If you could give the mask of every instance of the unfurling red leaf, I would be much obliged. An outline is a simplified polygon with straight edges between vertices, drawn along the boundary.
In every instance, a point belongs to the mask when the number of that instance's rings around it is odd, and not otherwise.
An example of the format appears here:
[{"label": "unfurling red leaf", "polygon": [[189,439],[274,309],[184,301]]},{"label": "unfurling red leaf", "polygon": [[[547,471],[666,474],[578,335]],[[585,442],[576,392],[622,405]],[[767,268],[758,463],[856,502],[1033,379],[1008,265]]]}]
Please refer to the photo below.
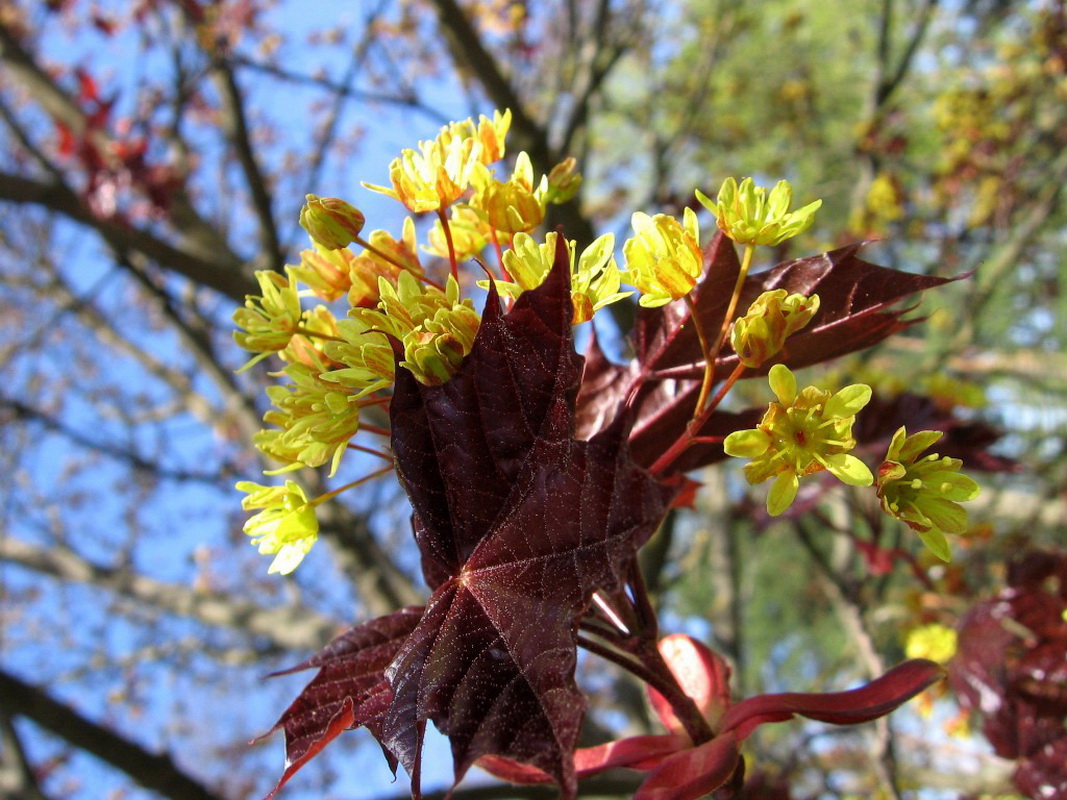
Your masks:
[{"label": "unfurling red leaf", "polygon": [[383,729],[383,743],[411,773],[417,791],[422,732],[428,719],[450,738],[457,782],[477,759],[491,754],[538,768],[559,783],[565,798],[576,794],[573,754],[586,702],[574,683],[577,626],[596,588],[616,588],[625,565],[658,524],[670,496],[630,459],[621,416],[587,442],[574,439],[574,409],[582,363],[572,348],[568,258],[561,246],[550,274],[539,288],[523,294],[508,314],[502,314],[492,287],[475,344],[454,379],[438,387],[424,386],[400,368],[391,408],[397,472],[414,506],[414,525],[425,576],[434,590],[424,615],[387,672],[394,695]]},{"label": "unfurling red leaf", "polygon": [[866,685],[849,691],[819,694],[787,693],[762,695],[746,699],[731,707],[720,721],[721,731],[733,731],[739,740],[746,738],[757,726],[769,722],[785,721],[797,715],[829,723],[843,725],[869,721],[885,715],[944,676],[944,669],[934,662],[915,658],[903,663]]}]

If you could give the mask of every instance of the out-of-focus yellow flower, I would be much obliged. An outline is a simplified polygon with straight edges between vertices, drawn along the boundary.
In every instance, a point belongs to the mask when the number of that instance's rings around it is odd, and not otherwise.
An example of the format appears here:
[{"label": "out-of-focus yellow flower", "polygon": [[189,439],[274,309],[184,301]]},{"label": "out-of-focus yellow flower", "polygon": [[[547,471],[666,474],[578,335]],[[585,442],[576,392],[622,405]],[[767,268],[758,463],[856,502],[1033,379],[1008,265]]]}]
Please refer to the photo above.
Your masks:
[{"label": "out-of-focus yellow flower", "polygon": [[860,460],[848,453],[857,445],[852,433],[855,416],[871,399],[871,388],[863,384],[850,385],[833,394],[810,385],[798,394],[795,376],[783,364],[776,364],[770,369],[769,382],[779,401],[771,404],[757,428],[733,432],[723,441],[727,455],[752,459],[744,468],[745,478],[753,485],[775,477],[767,499],[767,510],[773,517],[781,514],[791,505],[797,494],[800,478],[825,469],[848,485],[869,486],[874,481],[871,472]]},{"label": "out-of-focus yellow flower", "polygon": [[741,244],[776,245],[806,230],[813,222],[815,213],[823,201],[817,200],[795,211],[788,211],[792,201],[792,189],[788,181],[780,180],[768,195],[766,188],[756,186],[751,178],[745,178],[739,186],[732,176],[724,181],[714,202],[698,190],[696,195],[701,204],[715,215],[718,226],[726,236]]},{"label": "out-of-focus yellow flower", "polygon": [[626,265],[621,280],[636,287],[641,294],[639,302],[643,307],[658,307],[687,295],[693,288],[703,268],[703,260],[699,244],[699,228],[695,213],[686,207],[682,224],[673,217],[662,214],[652,216],[639,212],[633,214],[631,220],[635,235],[625,243],[623,249]]},{"label": "out-of-focus yellow flower", "polygon": [[945,562],[951,561],[951,553],[945,533],[960,534],[967,532],[968,512],[959,504],[978,497],[981,489],[972,478],[960,472],[962,460],[933,454],[919,458],[920,454],[941,439],[943,432],[923,430],[908,437],[904,426],[894,434],[885,459],[878,470],[877,489],[883,511],[889,515],[901,520],[918,533],[927,548]]},{"label": "out-of-focus yellow flower", "polygon": [[345,201],[337,198],[321,198],[309,193],[306,197],[306,202],[300,213],[299,221],[314,242],[329,250],[334,250],[346,247],[358,238],[365,224],[365,217],[361,212]]},{"label": "out-of-focus yellow flower", "polygon": [[[632,292],[620,292],[621,274],[613,255],[615,238],[613,234],[605,234],[594,240],[576,260],[576,242],[568,240],[567,244],[571,270],[571,294],[574,311],[572,320],[574,324],[588,321],[598,309],[629,296]],[[508,282],[497,282],[496,286],[502,295],[514,298],[541,285],[554,263],[558,236],[557,232],[549,232],[541,244],[524,232],[515,235],[512,248],[504,252],[503,264],[512,280]],[[479,281],[481,288],[488,288],[489,281]]]},{"label": "out-of-focus yellow flower", "polygon": [[270,354],[284,349],[300,327],[303,314],[295,281],[291,268],[286,267],[286,275],[267,270],[256,271],[256,277],[262,292],[262,296],[246,296],[245,306],[233,312],[233,320],[242,330],[234,331],[234,339],[241,348],[257,354],[240,369],[245,370]]},{"label": "out-of-focus yellow flower", "polygon": [[947,663],[955,655],[957,648],[957,634],[955,630],[944,625],[936,623],[932,623],[913,628],[907,632],[905,647],[905,655],[910,659],[925,658],[943,664]]},{"label": "out-of-focus yellow flower", "polygon": [[782,349],[787,338],[808,324],[819,309],[819,299],[816,294],[809,297],[799,294],[789,294],[783,288],[761,294],[752,304],[745,315],[734,322],[731,334],[731,344],[742,363],[749,367],[759,367]]},{"label": "out-of-focus yellow flower", "polygon": [[243,481],[236,484],[236,488],[248,495],[241,503],[245,510],[264,509],[245,522],[244,530],[262,555],[276,555],[269,569],[269,573],[288,574],[294,570],[317,540],[319,526],[313,507],[308,501],[302,488],[294,481],[287,481],[284,486],[265,486],[249,481]]}]

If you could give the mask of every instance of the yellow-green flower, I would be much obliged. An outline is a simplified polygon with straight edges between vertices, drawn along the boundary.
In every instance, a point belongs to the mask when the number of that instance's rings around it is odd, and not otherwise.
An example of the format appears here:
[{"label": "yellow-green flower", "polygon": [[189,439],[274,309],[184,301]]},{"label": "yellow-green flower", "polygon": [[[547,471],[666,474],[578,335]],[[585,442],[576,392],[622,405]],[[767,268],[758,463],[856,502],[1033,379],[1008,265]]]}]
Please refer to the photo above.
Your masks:
[{"label": "yellow-green flower", "polygon": [[534,193],[532,167],[528,155],[524,152],[519,154],[512,176],[505,182],[499,181],[483,166],[475,170],[472,179],[477,191],[469,206],[485,219],[490,227],[500,233],[512,234],[534,230],[544,218],[544,208]]},{"label": "yellow-green flower", "polygon": [[[471,260],[480,256],[488,244],[491,232],[488,222],[467,204],[460,203],[452,207],[449,216],[449,226],[455,258],[460,262]],[[425,249],[429,254],[444,258],[449,258],[448,242],[440,219],[435,219],[428,233],[428,245]]]},{"label": "yellow-green flower", "polygon": [[919,458],[919,454],[935,444],[944,435],[937,431],[924,431],[908,436],[905,427],[900,427],[891,441],[885,460],[878,469],[877,492],[884,512],[904,522],[917,532],[928,549],[947,563],[952,557],[945,533],[964,534],[968,527],[968,515],[960,503],[974,499],[980,492],[980,487],[972,478],[960,472],[962,460],[933,454]]},{"label": "yellow-green flower", "polygon": [[303,314],[294,276],[287,266],[285,276],[267,269],[255,272],[263,296],[246,296],[245,307],[235,310],[233,317],[236,324],[245,330],[234,331],[234,339],[240,347],[257,355],[248,361],[240,370],[246,369],[271,354],[287,347],[292,337],[300,327]]},{"label": "yellow-green flower", "polygon": [[752,304],[745,315],[734,322],[731,334],[731,343],[741,362],[750,367],[759,367],[782,349],[787,338],[808,324],[819,308],[819,299],[817,295],[807,297],[801,294],[789,294],[783,288],[761,294]]},{"label": "yellow-green flower", "polygon": [[254,438],[255,444],[262,452],[287,464],[280,472],[303,466],[316,467],[330,462],[330,475],[335,473],[349,441],[359,429],[359,416],[365,392],[355,391],[323,376],[328,373],[328,367],[315,352],[309,354],[310,363],[297,362],[287,365],[284,372],[291,382],[281,386],[268,386],[267,393],[274,407],[264,415],[264,420],[281,428],[260,431]]},{"label": "yellow-green flower", "polygon": [[335,249],[327,249],[317,242],[313,242],[314,249],[304,250],[300,253],[301,260],[299,265],[290,266],[291,274],[310,289],[317,296],[326,302],[334,302],[348,292],[352,284],[348,268],[354,256],[347,248]]},{"label": "yellow-green flower", "polygon": [[[613,234],[604,234],[592,242],[576,260],[576,242],[568,239],[567,244],[571,269],[571,296],[574,310],[572,320],[573,324],[588,321],[598,309],[629,296],[632,292],[620,292],[621,274],[613,255],[615,239]],[[515,235],[512,248],[504,252],[503,264],[512,281],[496,283],[497,289],[506,296],[517,298],[522,292],[532,290],[542,283],[554,263],[558,236],[557,232],[549,232],[541,244],[524,232]],[[489,281],[480,281],[479,285],[487,289]]]},{"label": "yellow-green flower", "polygon": [[817,200],[795,211],[788,211],[792,201],[792,190],[788,181],[779,180],[768,196],[766,188],[756,186],[751,178],[745,178],[739,186],[732,176],[724,181],[714,202],[698,190],[696,195],[701,204],[715,215],[718,226],[726,236],[741,244],[776,245],[806,230],[813,222],[815,213],[823,201]]},{"label": "yellow-green flower", "polygon": [[472,119],[451,123],[443,128],[439,138],[446,143],[454,139],[476,141],[478,145],[479,161],[486,165],[494,163],[502,159],[505,153],[505,139],[511,123],[512,117],[510,110],[501,111],[495,110],[491,119],[481,114],[477,123]]},{"label": "yellow-green flower", "polygon": [[347,261],[351,285],[348,294],[349,304],[354,307],[373,307],[379,300],[379,287],[380,277],[394,282],[403,270],[420,277],[424,272],[419,259],[414,221],[409,217],[405,217],[400,239],[395,238],[386,230],[375,230],[368,236],[367,243],[374,249],[367,249]]},{"label": "yellow-green flower", "polygon": [[547,177],[538,188],[538,197],[544,207],[549,203],[562,204],[574,197],[581,185],[582,177],[576,170],[576,158],[569,157],[552,168]]},{"label": "yellow-green flower", "polygon": [[798,394],[795,376],[785,365],[777,364],[770,369],[769,382],[779,401],[771,404],[756,429],[737,431],[726,437],[723,447],[728,455],[752,459],[744,468],[745,478],[753,485],[775,477],[767,499],[767,510],[773,517],[783,513],[795,499],[801,477],[826,470],[848,485],[869,486],[874,481],[871,472],[860,460],[848,453],[857,445],[851,431],[856,415],[871,399],[871,388],[863,384],[850,385],[833,394],[810,385]]},{"label": "yellow-green flower", "polygon": [[397,339],[404,344],[405,357],[401,364],[412,372],[419,381],[428,385],[438,385],[450,379],[458,370],[463,358],[469,353],[480,323],[480,317],[469,299],[460,300],[458,283],[450,275],[444,292],[431,286],[424,286],[410,273],[402,272],[395,286],[381,278],[379,309],[354,309],[349,313],[368,327]]},{"label": "yellow-green flower", "polygon": [[309,193],[306,197],[306,202],[300,213],[299,222],[308,233],[312,240],[327,250],[334,250],[346,247],[359,237],[365,223],[365,217],[360,211],[343,200],[336,198],[321,198]]},{"label": "yellow-green flower", "polygon": [[686,207],[682,224],[670,216],[662,214],[652,216],[639,212],[633,214],[630,220],[636,235],[625,243],[623,249],[626,265],[622,280],[636,287],[641,292],[640,305],[647,307],[658,307],[687,295],[693,288],[703,268],[703,260],[699,245],[699,228],[695,213]]},{"label": "yellow-green flower", "polygon": [[389,171],[392,188],[363,183],[366,188],[398,200],[411,211],[416,213],[443,210],[460,198],[470,185],[471,173],[475,165],[480,163],[481,145],[472,138],[443,136],[433,140],[420,142],[418,150],[404,149],[400,157],[391,162]]},{"label": "yellow-green flower", "polygon": [[308,501],[302,488],[294,481],[287,481],[284,486],[265,486],[249,481],[243,481],[236,484],[236,488],[248,495],[241,503],[245,510],[264,509],[246,521],[243,531],[252,538],[252,543],[263,555],[276,555],[268,572],[286,574],[293,571],[317,540],[319,526],[313,507]]}]

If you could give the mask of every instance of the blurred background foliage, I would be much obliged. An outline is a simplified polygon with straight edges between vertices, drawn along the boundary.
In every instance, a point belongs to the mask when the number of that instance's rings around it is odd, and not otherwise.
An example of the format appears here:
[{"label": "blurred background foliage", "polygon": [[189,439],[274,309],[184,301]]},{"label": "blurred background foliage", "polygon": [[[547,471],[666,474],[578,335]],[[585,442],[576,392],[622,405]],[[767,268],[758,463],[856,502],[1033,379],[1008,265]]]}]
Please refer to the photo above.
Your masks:
[{"label": "blurred background foliage", "polygon": [[[5,0],[0,6],[0,443],[8,468],[0,489],[0,792],[16,798],[253,797],[266,793],[280,769],[279,742],[245,746],[284,710],[300,680],[260,681],[261,675],[300,660],[346,625],[421,598],[405,503],[394,482],[382,481],[330,508],[322,545],[291,578],[278,579],[247,544],[233,482],[265,468],[250,443],[265,407],[266,368],[234,375],[244,356],[231,344],[231,311],[256,289],[252,271],[292,263],[306,242],[295,221],[305,193],[341,196],[365,210],[370,226],[399,231],[399,213],[359,188],[358,181],[384,182],[388,160],[448,120],[507,106],[515,115],[509,151],[527,150],[540,172],[572,154],[586,175],[580,196],[549,221],[580,241],[609,230],[625,236],[631,211],[678,213],[729,176],[792,180],[799,202],[824,199],[814,228],[775,253],[780,261],[867,239],[866,259],[913,272],[969,277],[929,293],[913,314],[926,321],[819,379],[870,382],[888,403],[904,395],[968,430],[985,490],[949,566],[925,556],[917,539],[842,492],[820,493],[810,512],[771,524],[732,467],[709,470],[694,511],[677,513],[642,555],[668,627],[695,633],[732,660],[737,694],[846,687],[924,649],[930,624],[954,629],[969,609],[1002,589],[1011,559],[1035,548],[1063,550],[1067,477],[1067,258],[1067,13],[1062,0],[690,0],[377,0],[307,4],[287,0]],[[779,726],[748,747],[753,796],[897,796],[925,786],[924,796],[1012,795],[1015,763],[989,755],[978,717],[967,717],[947,690],[860,735],[808,725]],[[400,797],[368,739],[353,733],[293,780],[286,797]],[[587,661],[597,735],[641,729],[649,717],[632,687]],[[532,790],[461,788],[454,796],[537,796]],[[624,776],[590,788],[588,796],[627,795]],[[768,400],[764,383],[740,386],[738,404]],[[310,470],[299,478],[313,488],[324,478]]]}]

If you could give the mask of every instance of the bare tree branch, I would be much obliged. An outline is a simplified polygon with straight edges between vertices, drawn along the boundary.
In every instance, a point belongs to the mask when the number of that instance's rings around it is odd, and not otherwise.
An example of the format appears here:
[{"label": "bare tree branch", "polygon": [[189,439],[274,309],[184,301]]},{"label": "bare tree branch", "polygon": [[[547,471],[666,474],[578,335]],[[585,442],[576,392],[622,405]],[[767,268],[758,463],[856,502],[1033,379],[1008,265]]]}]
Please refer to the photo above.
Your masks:
[{"label": "bare tree branch", "polygon": [[17,731],[14,726],[10,715],[0,709],[0,795],[11,800],[48,800],[40,788],[32,767],[27,758]]},{"label": "bare tree branch", "polygon": [[141,785],[174,800],[222,800],[221,796],[216,794],[178,767],[169,755],[153,753],[84,716],[70,707],[56,700],[40,689],[4,671],[0,671],[0,707],[10,714],[27,718],[74,746],[87,752],[127,774]]},{"label": "bare tree branch", "polygon": [[250,267],[246,269],[236,257],[227,252],[214,252],[212,258],[206,258],[187,250],[177,247],[142,229],[94,216],[71,189],[64,185],[42,183],[16,174],[0,173],[0,200],[42,207],[95,230],[117,252],[134,250],[143,254],[163,268],[178,273],[199,284],[213,289],[239,302],[248,294],[255,294],[259,291]]},{"label": "bare tree branch", "polygon": [[97,586],[159,610],[196,619],[205,624],[230,628],[250,635],[263,637],[281,649],[318,650],[343,627],[336,622],[308,608],[296,605],[267,608],[227,596],[219,592],[201,591],[179,584],[162,581],[137,573],[131,569],[105,567],[92,563],[67,547],[42,548],[6,536],[0,536],[0,559],[60,579]]}]

